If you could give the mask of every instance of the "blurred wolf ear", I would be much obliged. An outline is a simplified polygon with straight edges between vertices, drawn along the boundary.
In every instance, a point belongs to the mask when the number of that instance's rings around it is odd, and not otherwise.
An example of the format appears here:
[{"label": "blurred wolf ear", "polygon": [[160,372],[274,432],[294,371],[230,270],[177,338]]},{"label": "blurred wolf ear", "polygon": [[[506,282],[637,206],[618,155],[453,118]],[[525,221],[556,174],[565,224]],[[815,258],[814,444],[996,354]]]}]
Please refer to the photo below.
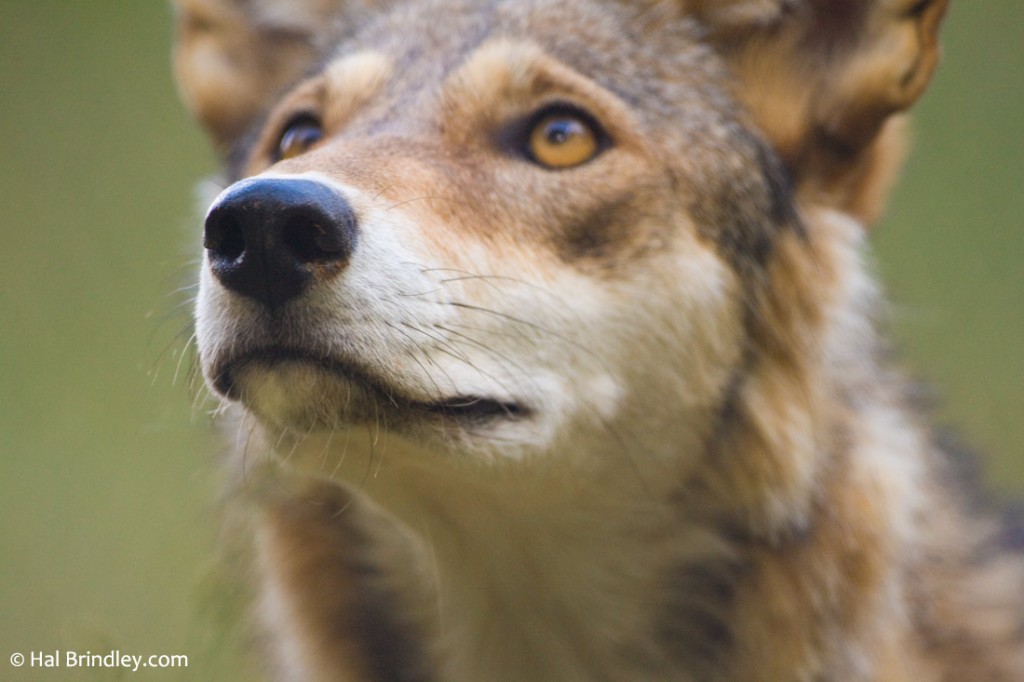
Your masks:
[{"label": "blurred wolf ear", "polygon": [[222,154],[239,137],[282,89],[301,77],[333,39],[340,37],[344,22],[341,15],[373,3],[369,0],[174,0],[177,24],[174,64],[177,81],[185,102],[193,113],[205,126]]},{"label": "blurred wolf ear", "polygon": [[870,223],[876,219],[903,154],[902,125],[897,114],[911,106],[925,90],[939,59],[938,30],[949,0],[686,0],[687,9],[709,30],[710,40],[731,63],[740,81],[738,94],[790,170],[802,199],[833,205]]}]

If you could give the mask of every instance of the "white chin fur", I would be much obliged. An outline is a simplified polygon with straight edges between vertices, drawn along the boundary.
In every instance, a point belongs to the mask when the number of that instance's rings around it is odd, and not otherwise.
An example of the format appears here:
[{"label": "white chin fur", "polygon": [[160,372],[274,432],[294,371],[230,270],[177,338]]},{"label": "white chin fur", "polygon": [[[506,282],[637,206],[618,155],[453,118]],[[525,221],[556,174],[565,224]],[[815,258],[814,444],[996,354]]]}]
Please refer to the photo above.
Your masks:
[{"label": "white chin fur", "polygon": [[258,364],[251,364],[237,370],[233,378],[240,391],[241,403],[265,425],[281,428],[314,430],[320,428],[329,429],[336,425],[350,407],[356,404],[362,405],[369,402],[365,392],[354,384],[309,362],[301,361],[285,361],[270,367]]}]

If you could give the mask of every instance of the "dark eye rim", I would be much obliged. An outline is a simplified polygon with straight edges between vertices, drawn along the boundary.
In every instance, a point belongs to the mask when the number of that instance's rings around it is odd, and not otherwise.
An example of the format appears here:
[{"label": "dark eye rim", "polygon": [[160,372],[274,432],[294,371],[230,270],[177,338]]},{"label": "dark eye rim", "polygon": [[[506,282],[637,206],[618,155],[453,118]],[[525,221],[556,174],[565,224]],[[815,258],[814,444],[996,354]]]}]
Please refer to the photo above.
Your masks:
[{"label": "dark eye rim", "polygon": [[[593,114],[577,105],[562,101],[557,101],[542,106],[527,116],[515,120],[498,133],[498,145],[508,155],[525,160],[538,167],[548,171],[557,172],[570,170],[591,163],[614,145],[611,137]],[[578,119],[593,132],[597,145],[594,155],[579,165],[560,168],[548,166],[536,158],[530,148],[530,140],[535,127],[547,118],[560,116]]]},{"label": "dark eye rim", "polygon": [[274,163],[282,160],[281,146],[286,136],[290,130],[300,125],[309,125],[317,128],[323,133],[323,124],[320,117],[316,113],[309,111],[301,111],[290,116],[283,125],[279,126],[278,133],[274,138],[274,144],[271,154],[271,158]]}]

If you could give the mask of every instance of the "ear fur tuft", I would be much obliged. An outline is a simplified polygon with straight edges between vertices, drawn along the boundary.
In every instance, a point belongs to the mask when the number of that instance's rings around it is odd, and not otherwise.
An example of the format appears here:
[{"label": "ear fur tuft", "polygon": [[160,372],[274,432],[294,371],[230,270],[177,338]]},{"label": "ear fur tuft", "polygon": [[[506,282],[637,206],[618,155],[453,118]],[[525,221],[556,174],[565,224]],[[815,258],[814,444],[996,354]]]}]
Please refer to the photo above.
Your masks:
[{"label": "ear fur tuft", "polygon": [[804,199],[838,208],[870,224],[880,212],[886,188],[902,155],[901,124],[889,125],[894,115],[909,108],[925,90],[940,57],[938,30],[949,0],[689,0],[688,9],[707,27],[713,43],[732,65],[738,78],[737,93],[790,170]]},{"label": "ear fur tuft", "polygon": [[177,27],[174,61],[176,77],[185,102],[207,129],[219,150],[224,153],[283,88],[300,78],[332,40],[339,36],[356,11],[372,4],[374,0],[175,0]]}]

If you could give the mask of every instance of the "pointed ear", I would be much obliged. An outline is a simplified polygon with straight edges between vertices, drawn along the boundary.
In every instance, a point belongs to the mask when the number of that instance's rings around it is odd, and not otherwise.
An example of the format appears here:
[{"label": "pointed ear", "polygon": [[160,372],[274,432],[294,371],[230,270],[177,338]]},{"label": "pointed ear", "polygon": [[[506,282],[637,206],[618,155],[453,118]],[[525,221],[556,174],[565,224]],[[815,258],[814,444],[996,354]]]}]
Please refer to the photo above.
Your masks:
[{"label": "pointed ear", "polygon": [[192,112],[208,130],[219,150],[223,152],[240,136],[281,90],[302,76],[333,37],[337,37],[342,21],[340,15],[347,5],[364,3],[342,0],[173,0],[178,15],[174,60],[176,78],[184,100]]},{"label": "pointed ear", "polygon": [[903,156],[902,127],[896,115],[911,106],[923,92],[939,60],[938,30],[949,0],[688,0],[691,11],[708,28],[711,39],[738,74],[739,96],[791,171],[801,199],[833,205],[870,223],[878,216],[889,185]]}]

